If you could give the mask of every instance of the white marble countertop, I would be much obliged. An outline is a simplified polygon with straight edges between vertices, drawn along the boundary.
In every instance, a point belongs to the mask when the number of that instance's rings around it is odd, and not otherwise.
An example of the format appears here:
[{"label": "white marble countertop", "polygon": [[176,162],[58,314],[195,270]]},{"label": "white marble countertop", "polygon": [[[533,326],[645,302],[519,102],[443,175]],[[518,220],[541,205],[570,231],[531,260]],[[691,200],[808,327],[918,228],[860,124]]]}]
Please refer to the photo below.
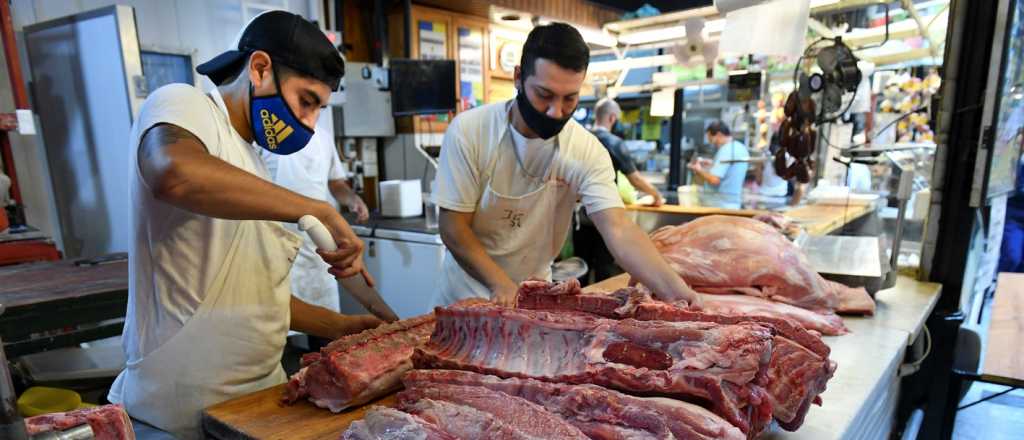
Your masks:
[{"label": "white marble countertop", "polygon": [[876,296],[877,307],[875,317],[843,318],[851,333],[843,336],[823,338],[832,349],[830,357],[839,364],[822,397],[823,406],[812,406],[801,428],[796,432],[786,432],[775,427],[774,431],[762,435],[761,439],[806,439],[810,440],[868,438],[886,435],[891,422],[888,410],[895,406],[898,383],[897,371],[903,359],[906,348],[921,330],[925,321],[937,302],[941,288],[938,284],[920,282],[901,275],[895,287],[879,292]]}]

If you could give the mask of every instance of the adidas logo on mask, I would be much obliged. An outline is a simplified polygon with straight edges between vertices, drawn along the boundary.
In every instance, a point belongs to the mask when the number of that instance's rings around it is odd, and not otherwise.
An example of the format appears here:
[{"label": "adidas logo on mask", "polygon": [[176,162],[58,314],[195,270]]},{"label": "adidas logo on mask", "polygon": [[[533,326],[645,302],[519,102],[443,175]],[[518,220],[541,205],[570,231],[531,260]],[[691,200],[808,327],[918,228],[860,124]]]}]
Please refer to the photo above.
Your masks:
[{"label": "adidas logo on mask", "polygon": [[271,150],[275,149],[279,143],[284,141],[287,137],[293,133],[293,128],[282,121],[274,114],[265,109],[260,109],[260,115],[265,137],[266,137],[268,146]]}]

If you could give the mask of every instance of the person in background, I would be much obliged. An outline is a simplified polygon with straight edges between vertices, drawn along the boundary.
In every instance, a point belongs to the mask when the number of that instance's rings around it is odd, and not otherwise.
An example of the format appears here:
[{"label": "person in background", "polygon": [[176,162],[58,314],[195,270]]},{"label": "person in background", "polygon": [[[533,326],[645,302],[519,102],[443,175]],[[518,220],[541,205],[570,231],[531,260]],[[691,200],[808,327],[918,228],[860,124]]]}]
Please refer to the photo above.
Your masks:
[{"label": "person in background", "polygon": [[732,209],[740,209],[742,200],[742,192],[749,163],[749,152],[746,146],[740,142],[733,139],[729,128],[722,120],[715,120],[705,130],[708,141],[717,148],[712,165],[707,169],[704,162],[698,160],[690,163],[687,167],[705,180],[702,197],[702,203],[711,206]]},{"label": "person in background", "polygon": [[622,112],[620,107],[613,99],[605,97],[599,100],[595,106],[595,119],[592,132],[606,149],[611,157],[613,167],[617,174],[620,173],[626,177],[632,186],[640,191],[653,197],[653,206],[659,206],[664,203],[664,199],[659,191],[645,179],[641,176],[628,152],[625,148],[623,139],[610,131],[618,121]]},{"label": "person in background", "polygon": [[288,274],[303,239],[281,226],[312,214],[324,224],[339,248],[337,252],[319,252],[337,277],[363,276],[373,285],[362,261],[363,244],[334,207],[273,184],[260,155],[261,148],[276,154],[291,154],[307,146],[322,107],[338,87],[345,68],[339,52],[314,23],[286,11],[269,11],[252,18],[230,49],[195,68],[217,86],[207,93],[189,84],[171,84],[155,90],[144,102],[130,132],[132,215],[134,242],[129,253],[129,291],[123,338],[127,363],[109,390],[108,399],[125,407],[135,426],[183,440],[202,438],[201,411],[214,404],[284,383],[287,378],[280,362],[289,329],[332,339],[376,327],[381,321],[369,315],[347,316],[309,304],[292,295]]},{"label": "person in background", "polygon": [[480,106],[457,114],[445,132],[437,177],[440,234],[447,248],[442,265],[441,288],[433,302],[442,306],[468,298],[486,298],[505,306],[515,306],[518,284],[529,278],[551,279],[551,264],[567,238],[577,200],[581,201],[620,265],[661,299],[700,308],[700,297],[670,268],[644,231],[628,218],[614,182],[614,173],[609,155],[597,139],[571,117],[577,106],[589,63],[589,47],[575,28],[563,22],[534,27],[524,43],[521,60],[513,75],[518,94],[512,100]]},{"label": "person in background", "polygon": [[[329,107],[320,113],[313,136],[305,148],[289,155],[274,154],[267,150],[261,151],[261,155],[274,182],[279,185],[301,195],[345,208],[354,213],[358,222],[365,222],[370,215],[364,201],[350,187],[346,181],[347,176],[335,146],[332,114]],[[293,264],[290,274],[292,293],[305,302],[340,313],[340,295],[337,280],[327,271],[331,268],[316,252],[316,246],[308,235],[299,231],[296,224],[284,223],[285,227],[303,237],[303,243]],[[310,335],[308,349],[316,351],[331,340]]]},{"label": "person in background", "polygon": [[[1024,155],[1018,160],[1015,190],[1009,196],[1007,200],[1003,234],[998,265],[998,272],[1024,272]],[[1024,129],[1022,129],[1015,139],[1016,144],[1024,148]]]}]

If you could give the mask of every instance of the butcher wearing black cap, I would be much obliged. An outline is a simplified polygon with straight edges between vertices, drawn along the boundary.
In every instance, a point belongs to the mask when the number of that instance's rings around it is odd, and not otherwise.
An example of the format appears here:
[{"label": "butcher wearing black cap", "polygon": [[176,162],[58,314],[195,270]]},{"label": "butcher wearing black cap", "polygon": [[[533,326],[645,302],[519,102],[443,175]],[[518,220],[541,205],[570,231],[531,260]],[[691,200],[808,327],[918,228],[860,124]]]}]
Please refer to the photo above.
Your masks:
[{"label": "butcher wearing black cap", "polygon": [[127,365],[110,390],[109,400],[124,405],[132,418],[182,439],[200,438],[200,412],[210,405],[285,382],[280,360],[289,328],[330,339],[376,326],[380,321],[369,316],[346,316],[302,302],[292,295],[288,274],[302,240],[279,223],[296,221],[304,215],[315,215],[332,234],[340,250],[320,253],[336,277],[363,276],[372,284],[362,263],[362,244],[336,210],[325,202],[307,198],[271,183],[260,150],[286,155],[302,149],[312,136],[313,127],[332,90],[337,90],[345,68],[340,55],[316,25],[292,13],[273,11],[256,16],[244,29],[232,49],[197,67],[198,72],[209,77],[217,87],[208,94],[186,84],[172,84],[154,91],[143,105],[132,129],[132,163],[135,169],[132,187],[134,242],[130,257],[129,305],[123,334]]}]

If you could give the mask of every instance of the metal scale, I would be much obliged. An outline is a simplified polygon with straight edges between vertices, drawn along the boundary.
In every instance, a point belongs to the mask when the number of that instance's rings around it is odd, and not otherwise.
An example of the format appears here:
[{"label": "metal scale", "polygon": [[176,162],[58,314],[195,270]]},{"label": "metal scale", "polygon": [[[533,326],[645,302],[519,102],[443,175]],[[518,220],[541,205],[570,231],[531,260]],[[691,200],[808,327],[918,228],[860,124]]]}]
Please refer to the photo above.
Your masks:
[{"label": "metal scale", "polygon": [[805,234],[797,239],[796,243],[807,255],[813,268],[826,278],[852,286],[864,286],[872,296],[877,291],[895,286],[898,270],[898,261],[904,230],[907,206],[913,193],[914,183],[916,173],[914,163],[891,154],[893,147],[880,146],[872,148],[862,148],[846,150],[842,154],[854,161],[874,163],[875,157],[882,153],[900,172],[896,197],[898,201],[898,210],[895,233],[893,237],[890,255],[886,258],[884,249],[878,237],[868,236],[809,236]]}]

